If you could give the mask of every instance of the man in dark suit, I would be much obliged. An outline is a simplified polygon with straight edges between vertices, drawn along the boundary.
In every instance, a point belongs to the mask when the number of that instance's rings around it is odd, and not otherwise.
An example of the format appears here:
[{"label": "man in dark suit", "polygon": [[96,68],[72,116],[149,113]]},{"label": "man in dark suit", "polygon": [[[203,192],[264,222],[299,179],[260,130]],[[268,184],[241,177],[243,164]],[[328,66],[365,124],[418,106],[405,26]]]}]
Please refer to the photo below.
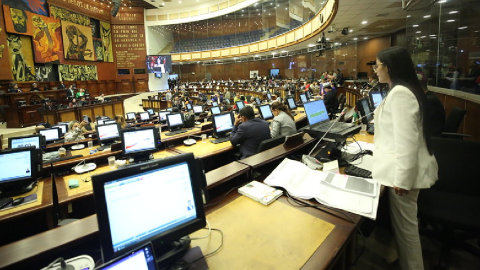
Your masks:
[{"label": "man in dark suit", "polygon": [[325,105],[327,109],[328,113],[332,115],[338,107],[338,101],[336,95],[336,94],[333,90],[331,85],[328,85],[324,87],[324,89],[326,93],[323,97]]},{"label": "man in dark suit", "polygon": [[66,91],[66,95],[69,100],[71,100],[74,96],[74,92],[73,85],[70,85],[68,89]]},{"label": "man in dark suit", "polygon": [[62,82],[64,81],[60,81],[58,88],[59,89],[65,89],[66,87],[64,83]]},{"label": "man in dark suit", "polygon": [[258,147],[261,142],[267,139],[271,139],[269,125],[265,120],[255,118],[254,108],[250,106],[246,106],[240,110],[239,115],[235,120],[234,128],[231,133],[230,140],[232,145],[235,146],[240,145],[239,150],[241,154],[241,159],[242,159],[255,154],[258,153]]}]

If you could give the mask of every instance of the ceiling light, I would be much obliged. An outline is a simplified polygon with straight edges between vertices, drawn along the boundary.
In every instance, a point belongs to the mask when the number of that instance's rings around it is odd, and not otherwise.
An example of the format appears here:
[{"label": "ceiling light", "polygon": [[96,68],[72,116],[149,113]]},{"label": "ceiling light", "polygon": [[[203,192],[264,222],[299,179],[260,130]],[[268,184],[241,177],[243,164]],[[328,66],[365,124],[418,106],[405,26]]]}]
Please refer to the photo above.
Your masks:
[{"label": "ceiling light", "polygon": [[443,3],[446,3],[448,1],[446,0],[441,0],[437,2],[441,4]]},{"label": "ceiling light", "polygon": [[454,22],[456,20],[450,19],[452,20],[447,20],[447,22]]},{"label": "ceiling light", "polygon": [[430,15],[427,15],[423,16],[423,18],[428,18],[432,16]]},{"label": "ceiling light", "polygon": [[418,25],[412,25],[412,27],[418,27]]},{"label": "ceiling light", "polygon": [[367,37],[362,38],[365,40],[366,40],[369,38]]},{"label": "ceiling light", "polygon": [[419,38],[425,38],[427,36],[422,36]]},{"label": "ceiling light", "polygon": [[418,34],[422,32],[420,31],[415,32]]},{"label": "ceiling light", "polygon": [[408,18],[409,18],[412,16],[410,15],[405,16]]},{"label": "ceiling light", "polygon": [[458,13],[458,11],[450,11],[449,14],[454,14]]},{"label": "ceiling light", "polygon": [[349,31],[350,33],[354,31],[352,30],[351,28]]},{"label": "ceiling light", "polygon": [[180,4],[183,2],[179,1]]},{"label": "ceiling light", "polygon": [[280,51],[283,53],[288,53],[288,51]]},{"label": "ceiling light", "polygon": [[369,23],[367,22],[369,21],[363,21],[360,23],[365,24]]},{"label": "ceiling light", "polygon": [[310,44],[307,46],[311,47],[315,47],[317,45],[313,44]]},{"label": "ceiling light", "polygon": [[460,30],[468,28],[467,26],[464,26],[457,28],[460,29]]},{"label": "ceiling light", "polygon": [[354,38],[353,40],[358,40],[358,38]]}]

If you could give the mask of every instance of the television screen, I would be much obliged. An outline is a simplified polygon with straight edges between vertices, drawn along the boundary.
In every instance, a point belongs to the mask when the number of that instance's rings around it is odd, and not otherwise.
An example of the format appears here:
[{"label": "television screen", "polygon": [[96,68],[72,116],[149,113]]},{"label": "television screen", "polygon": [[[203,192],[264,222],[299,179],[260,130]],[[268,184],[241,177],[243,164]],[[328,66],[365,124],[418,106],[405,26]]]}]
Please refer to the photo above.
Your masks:
[{"label": "television screen", "polygon": [[329,120],[329,118],[327,110],[323,100],[315,100],[317,101],[308,102],[304,104],[305,114],[306,112],[308,123],[309,121],[309,125],[313,125],[321,122]]},{"label": "television screen", "polygon": [[154,115],[154,110],[152,109],[147,109],[147,111],[150,115]]},{"label": "television screen", "polygon": [[256,104],[261,104],[261,102],[259,98],[257,96],[255,99]]},{"label": "television screen", "polygon": [[382,93],[377,91],[370,91],[370,93],[369,93],[371,97],[372,107],[374,109],[382,102],[383,98]]},{"label": "television screen", "polygon": [[159,55],[151,55],[147,56],[146,62],[148,73],[171,73],[172,69],[172,63],[171,56],[169,55],[163,55],[165,56]]},{"label": "television screen", "polygon": [[156,78],[162,78],[162,73],[154,73]]},{"label": "television screen", "polygon": [[106,124],[101,126],[97,126],[97,132],[99,141],[101,142],[103,141],[116,139],[120,137],[118,126],[119,125],[115,123],[113,124]]},{"label": "television screen", "polygon": [[218,106],[218,102],[214,101],[212,102],[212,106]]},{"label": "television screen", "polygon": [[270,69],[270,76],[275,76],[279,75],[279,71],[281,70],[278,69]]}]

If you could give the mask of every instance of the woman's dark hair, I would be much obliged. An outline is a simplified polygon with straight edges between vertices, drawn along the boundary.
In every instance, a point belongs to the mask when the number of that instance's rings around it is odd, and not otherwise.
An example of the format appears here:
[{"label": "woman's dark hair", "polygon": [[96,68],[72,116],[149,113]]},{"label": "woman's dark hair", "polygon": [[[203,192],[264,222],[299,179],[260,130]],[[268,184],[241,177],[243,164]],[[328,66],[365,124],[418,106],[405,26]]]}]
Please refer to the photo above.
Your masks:
[{"label": "woman's dark hair", "polygon": [[293,116],[290,111],[285,105],[280,103],[281,102],[276,101],[272,103],[271,107],[272,111],[275,110],[279,110],[284,112],[288,115],[295,121]]},{"label": "woman's dark hair", "polygon": [[392,47],[380,51],[377,56],[378,60],[388,68],[388,73],[390,77],[392,88],[398,85],[404,86],[412,92],[416,98],[420,109],[422,119],[424,136],[429,153],[432,154],[432,151],[430,141],[430,131],[429,126],[427,101],[426,96],[416,74],[413,62],[410,55],[406,49],[402,47]]}]

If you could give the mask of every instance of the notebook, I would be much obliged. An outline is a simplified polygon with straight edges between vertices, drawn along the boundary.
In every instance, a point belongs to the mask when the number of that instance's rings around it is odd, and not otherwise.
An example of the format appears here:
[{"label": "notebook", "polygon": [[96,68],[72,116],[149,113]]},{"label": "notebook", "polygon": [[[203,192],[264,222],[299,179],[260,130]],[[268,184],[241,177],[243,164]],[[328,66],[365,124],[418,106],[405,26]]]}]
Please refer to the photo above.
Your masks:
[{"label": "notebook", "polygon": [[261,183],[257,181],[253,181],[238,189],[239,193],[256,201],[264,205],[268,205],[274,201],[283,194],[283,191],[269,186],[265,184]]}]

